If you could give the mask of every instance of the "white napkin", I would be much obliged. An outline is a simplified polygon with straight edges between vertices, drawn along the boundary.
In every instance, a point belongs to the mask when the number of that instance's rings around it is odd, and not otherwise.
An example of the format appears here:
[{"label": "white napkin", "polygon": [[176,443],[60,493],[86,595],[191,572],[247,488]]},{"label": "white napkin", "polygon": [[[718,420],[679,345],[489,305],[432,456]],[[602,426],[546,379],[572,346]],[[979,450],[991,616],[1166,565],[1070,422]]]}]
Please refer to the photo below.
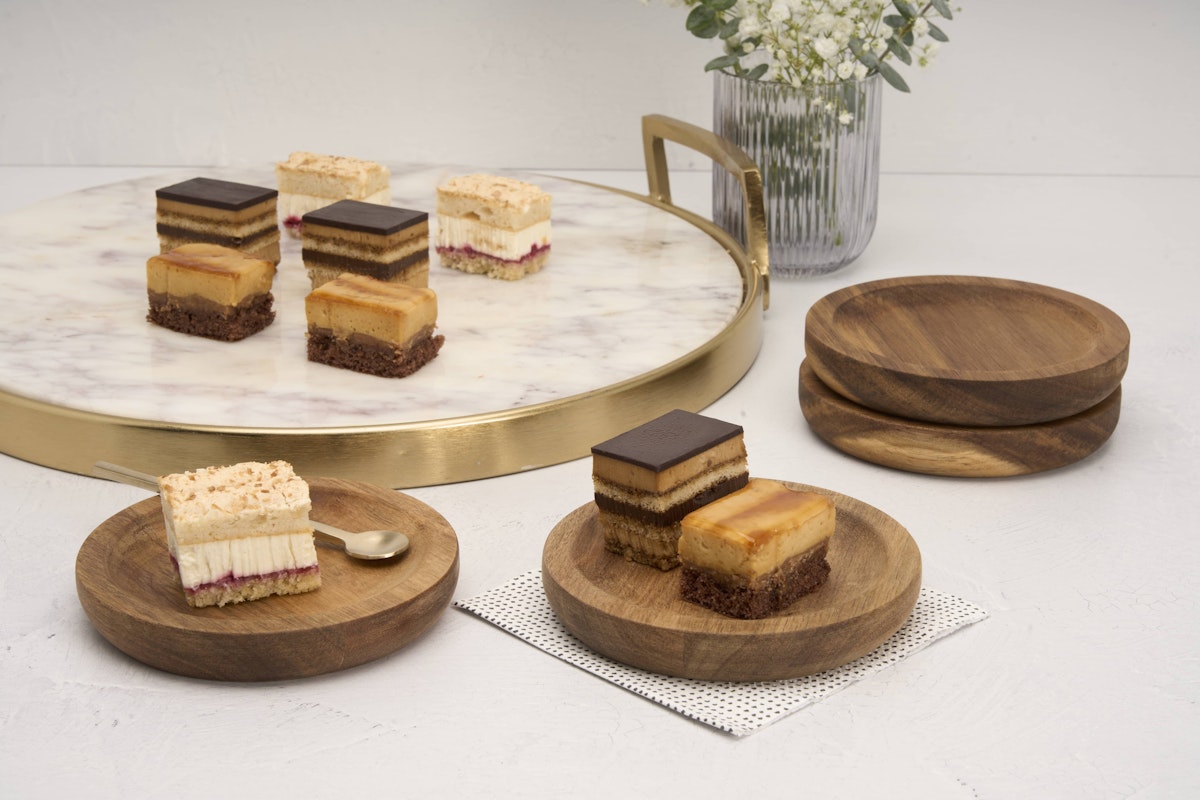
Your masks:
[{"label": "white napkin", "polygon": [[749,735],[806,706],[902,660],[948,634],[987,617],[987,611],[967,601],[923,587],[909,620],[889,639],[870,653],[841,667],[801,678],[761,682],[713,682],[664,676],[621,664],[590,650],[561,625],[544,594],[540,570],[532,570],[476,597],[454,602],[455,607],[468,611],[554,656],[697,721],[739,737]]}]

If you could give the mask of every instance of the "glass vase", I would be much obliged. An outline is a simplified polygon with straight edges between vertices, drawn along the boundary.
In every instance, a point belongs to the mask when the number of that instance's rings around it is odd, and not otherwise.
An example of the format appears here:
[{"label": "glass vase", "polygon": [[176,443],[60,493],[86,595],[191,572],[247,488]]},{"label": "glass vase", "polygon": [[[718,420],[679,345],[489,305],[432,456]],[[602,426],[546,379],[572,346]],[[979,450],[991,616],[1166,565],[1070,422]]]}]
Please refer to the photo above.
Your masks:
[{"label": "glass vase", "polygon": [[[723,72],[715,72],[713,131],[742,148],[758,165],[762,175],[771,274],[788,278],[828,274],[849,264],[863,252],[873,234],[877,212],[882,79],[877,74],[864,79],[797,88],[785,84],[750,80]],[[713,222],[744,243],[743,203],[739,182],[721,167],[713,166]]]}]

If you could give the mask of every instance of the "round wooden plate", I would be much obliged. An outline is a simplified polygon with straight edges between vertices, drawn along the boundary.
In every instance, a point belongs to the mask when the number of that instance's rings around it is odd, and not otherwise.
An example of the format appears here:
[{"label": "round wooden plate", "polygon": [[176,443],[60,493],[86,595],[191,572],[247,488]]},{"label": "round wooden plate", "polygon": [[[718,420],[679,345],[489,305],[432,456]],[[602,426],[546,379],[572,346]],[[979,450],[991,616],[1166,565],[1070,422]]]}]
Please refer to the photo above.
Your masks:
[{"label": "round wooden plate", "polygon": [[904,419],[876,412],[846,400],[820,381],[806,360],[800,366],[799,395],[801,409],[812,430],[830,445],[850,455],[880,465],[923,474],[959,477],[1005,477],[1040,472],[1072,464],[1095,452],[1110,437],[1119,420],[1121,400],[1120,387],[1093,408],[1061,420],[1030,425],[999,427],[962,427]]},{"label": "round wooden plate", "polygon": [[95,628],[116,647],[137,660],[163,670],[192,677],[234,681],[253,681],[301,678],[340,670],[376,659],[403,647],[430,627],[448,605],[457,582],[459,562],[457,537],[448,522],[431,508],[409,496],[365,483],[331,479],[310,479],[313,517],[352,531],[394,527],[410,534],[410,550],[399,558],[382,561],[355,560],[334,549],[317,547],[323,586],[316,591],[295,596],[279,596],[223,607],[189,608],[167,549],[160,499],[153,496],[109,518],[88,536],[76,557],[76,584],[80,602]]},{"label": "round wooden plate", "polygon": [[881,280],[847,287],[818,300],[807,313],[805,334],[806,356],[818,377],[835,392],[864,407],[907,419],[975,427],[1023,425],[1062,419],[1089,410],[1111,395],[1120,383],[1128,363],[1130,333],[1121,318],[1100,303],[1065,291],[1021,281],[967,276],[926,276]]},{"label": "round wooden plate", "polygon": [[777,615],[761,620],[735,620],[679,598],[679,570],[663,572],[606,552],[594,502],[577,508],[553,529],[544,546],[542,571],[545,594],[563,626],[594,651],[621,663],[660,674],[704,680],[755,681],[795,678],[841,666],[872,651],[900,628],[916,604],[921,582],[921,560],[917,545],[905,529],[886,514],[854,498],[811,486],[788,484],[794,488],[823,493],[835,501],[838,523],[827,556],[832,571],[825,585]]}]

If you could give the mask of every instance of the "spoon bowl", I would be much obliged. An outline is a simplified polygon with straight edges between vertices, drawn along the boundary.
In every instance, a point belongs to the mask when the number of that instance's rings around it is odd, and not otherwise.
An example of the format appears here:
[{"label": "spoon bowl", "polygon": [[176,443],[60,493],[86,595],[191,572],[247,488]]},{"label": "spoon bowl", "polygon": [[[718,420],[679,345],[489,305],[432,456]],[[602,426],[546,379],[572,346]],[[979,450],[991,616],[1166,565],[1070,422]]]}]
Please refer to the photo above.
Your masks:
[{"label": "spoon bowl", "polygon": [[[335,545],[353,558],[368,560],[388,559],[403,554],[410,546],[409,536],[401,532],[388,530],[375,530],[360,532],[350,532],[310,518],[309,522],[314,530],[314,537],[323,542]],[[147,490],[158,494],[157,477],[112,463],[100,461],[93,464],[93,474]]]}]

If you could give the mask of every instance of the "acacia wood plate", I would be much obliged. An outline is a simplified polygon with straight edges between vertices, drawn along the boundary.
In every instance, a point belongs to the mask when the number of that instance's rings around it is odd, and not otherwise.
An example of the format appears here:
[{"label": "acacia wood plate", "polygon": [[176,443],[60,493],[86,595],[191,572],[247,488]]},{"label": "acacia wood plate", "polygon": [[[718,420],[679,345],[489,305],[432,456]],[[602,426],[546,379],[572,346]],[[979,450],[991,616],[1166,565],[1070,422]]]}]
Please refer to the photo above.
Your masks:
[{"label": "acacia wood plate", "polygon": [[309,479],[314,517],[351,531],[392,527],[410,534],[410,550],[399,558],[380,561],[359,561],[331,548],[317,547],[323,585],[316,591],[292,596],[275,596],[225,607],[188,607],[167,548],[160,499],[153,497],[133,505],[105,521],[88,536],[77,555],[76,582],[79,600],[95,628],[112,644],[136,660],[166,671],[192,677],[232,681],[260,681],[307,677],[352,667],[379,658],[404,646],[428,629],[449,604],[458,577],[459,558],[456,534],[443,516],[410,496],[365,483],[333,479]]},{"label": "acacia wood plate", "polygon": [[881,280],[847,287],[818,300],[807,313],[805,331],[806,358],[821,381],[843,397],[867,408],[907,419],[974,427],[1023,425],[1063,419],[1095,407],[1114,393],[1127,368],[1130,339],[1128,328],[1119,316],[1103,305],[1070,292],[1026,282],[972,276],[925,276]]},{"label": "acacia wood plate", "polygon": [[875,508],[853,498],[823,489],[789,482],[793,488],[823,493],[835,501],[838,522],[827,555],[832,572],[824,585],[775,616],[755,621],[730,618],[679,598],[679,569],[668,572],[638,564],[606,551],[594,502],[579,507],[556,525],[545,542],[542,568],[543,584],[549,603],[566,629],[594,651],[626,665],[665,675],[703,680],[756,681],[795,678],[841,666],[872,651],[902,626],[916,604],[921,584],[921,557],[915,541],[898,522]]},{"label": "acacia wood plate", "polygon": [[801,410],[814,433],[837,449],[871,463],[917,473],[958,477],[1005,477],[1036,473],[1072,464],[1094,453],[1109,439],[1119,420],[1121,401],[1120,387],[1093,408],[1061,420],[1020,426],[970,427],[930,423],[886,415],[848,401],[820,381],[806,360],[800,366],[799,395]]}]

